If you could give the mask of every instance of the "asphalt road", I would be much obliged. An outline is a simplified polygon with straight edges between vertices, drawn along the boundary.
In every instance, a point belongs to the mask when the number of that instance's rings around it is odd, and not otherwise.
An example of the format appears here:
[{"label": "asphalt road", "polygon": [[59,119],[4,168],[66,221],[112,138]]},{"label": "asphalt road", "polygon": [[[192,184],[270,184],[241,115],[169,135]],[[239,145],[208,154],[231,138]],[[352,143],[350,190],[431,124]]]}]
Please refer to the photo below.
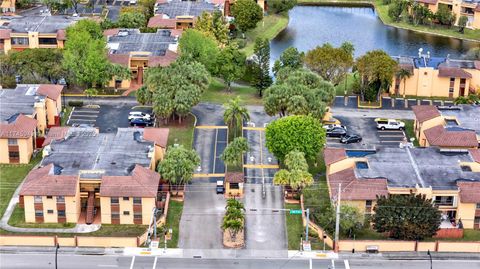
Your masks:
[{"label": "asphalt road", "polygon": [[[80,269],[89,268],[127,268],[186,269],[206,268],[217,269],[309,269],[309,261],[297,259],[185,259],[175,258],[133,257],[112,255],[111,256],[71,255],[60,254],[58,257],[58,268]],[[47,254],[1,254],[0,259],[0,267],[4,269],[30,268],[43,269],[49,269],[54,268],[55,263],[53,254],[49,253]],[[366,260],[348,260],[349,268],[354,269],[399,269],[422,268],[429,269],[430,265],[428,260]],[[434,260],[432,268],[439,269],[471,269],[480,268],[480,261],[458,260]],[[332,268],[332,260],[312,260],[312,269],[323,269]],[[346,268],[344,260],[334,260],[335,269]]]},{"label": "asphalt road", "polygon": [[[402,98],[398,98],[382,97],[382,105],[381,109],[396,110],[410,110],[412,105],[451,105],[454,103],[451,101],[431,100],[425,100],[409,99],[405,100]],[[350,108],[354,109],[358,108],[358,100],[357,96],[349,96],[346,103],[344,96],[336,96],[333,102],[334,106],[337,107]],[[405,108],[405,102],[409,103]]]}]

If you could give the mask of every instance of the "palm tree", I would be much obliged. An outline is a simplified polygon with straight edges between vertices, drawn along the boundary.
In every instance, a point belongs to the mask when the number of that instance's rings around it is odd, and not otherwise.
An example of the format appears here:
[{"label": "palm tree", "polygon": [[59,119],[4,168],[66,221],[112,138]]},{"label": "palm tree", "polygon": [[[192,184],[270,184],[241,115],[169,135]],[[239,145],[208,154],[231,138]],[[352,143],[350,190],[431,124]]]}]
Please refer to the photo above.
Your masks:
[{"label": "palm tree", "polygon": [[236,237],[236,236],[243,228],[243,221],[237,219],[233,219],[231,220],[224,220],[222,227],[223,230],[228,230],[230,234],[232,241],[235,241]]},{"label": "palm tree", "polygon": [[224,121],[229,127],[229,128],[233,134],[233,138],[239,136],[240,128],[243,124],[243,121],[250,121],[250,116],[248,110],[244,106],[240,105],[241,98],[237,96],[236,98],[229,100],[229,102],[223,105],[225,109],[224,116]]},{"label": "palm tree", "polygon": [[406,92],[406,79],[411,77],[412,75],[411,71],[408,69],[402,68],[398,70],[396,75],[397,75],[398,78],[403,81],[403,97],[405,100]]},{"label": "palm tree", "polygon": [[244,209],[244,205],[238,200],[231,198],[227,200],[226,205],[226,209],[230,208],[234,208],[243,210]]}]

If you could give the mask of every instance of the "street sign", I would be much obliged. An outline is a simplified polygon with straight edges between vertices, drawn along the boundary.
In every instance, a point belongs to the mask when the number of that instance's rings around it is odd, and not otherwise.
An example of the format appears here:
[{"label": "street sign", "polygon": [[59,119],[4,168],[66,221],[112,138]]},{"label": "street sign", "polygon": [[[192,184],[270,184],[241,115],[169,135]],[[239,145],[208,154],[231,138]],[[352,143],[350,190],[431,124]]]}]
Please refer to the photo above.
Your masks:
[{"label": "street sign", "polygon": [[292,209],[289,211],[290,215],[300,215],[302,214],[302,210],[296,209]]},{"label": "street sign", "polygon": [[158,248],[159,244],[159,241],[157,240],[152,240],[150,244],[150,248]]},{"label": "street sign", "polygon": [[311,251],[311,245],[309,241],[303,241],[302,246],[303,246],[303,250],[306,251]]}]

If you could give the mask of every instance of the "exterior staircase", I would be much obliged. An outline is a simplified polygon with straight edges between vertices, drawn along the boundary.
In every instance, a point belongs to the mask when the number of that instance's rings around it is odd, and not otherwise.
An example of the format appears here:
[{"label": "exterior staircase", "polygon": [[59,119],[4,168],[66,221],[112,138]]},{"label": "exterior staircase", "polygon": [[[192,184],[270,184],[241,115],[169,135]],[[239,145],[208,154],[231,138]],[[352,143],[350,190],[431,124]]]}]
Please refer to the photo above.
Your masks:
[{"label": "exterior staircase", "polygon": [[88,195],[87,201],[86,218],[85,222],[89,225],[93,223],[94,217],[95,196],[95,194],[92,190]]}]

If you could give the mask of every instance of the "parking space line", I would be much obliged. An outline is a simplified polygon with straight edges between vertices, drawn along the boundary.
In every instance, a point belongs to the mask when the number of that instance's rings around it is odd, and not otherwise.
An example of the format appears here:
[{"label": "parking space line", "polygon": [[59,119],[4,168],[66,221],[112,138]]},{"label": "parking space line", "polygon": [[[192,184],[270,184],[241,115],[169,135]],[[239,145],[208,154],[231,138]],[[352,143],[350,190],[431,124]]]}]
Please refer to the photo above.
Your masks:
[{"label": "parking space line", "polygon": [[199,129],[228,129],[228,126],[212,126],[204,125],[202,126],[197,126],[194,128]]},{"label": "parking space line", "polygon": [[95,115],[82,115],[74,114],[76,115],[72,115],[72,117],[83,117],[92,118],[96,118],[99,116]]},{"label": "parking space line", "polygon": [[249,168],[253,169],[258,168],[269,168],[274,169],[279,168],[279,165],[269,164],[245,164],[244,163],[243,168]]},{"label": "parking space line", "polygon": [[131,269],[133,269],[134,264],[135,260],[135,256],[133,256],[131,261],[130,268]]},{"label": "parking space line", "polygon": [[152,269],[155,269],[156,267],[158,256],[155,256],[155,257]]},{"label": "parking space line", "polygon": [[380,141],[380,143],[399,143],[404,141]]},{"label": "parking space line", "polygon": [[215,135],[214,148],[214,152],[213,169],[213,173],[215,173],[215,171],[216,165],[215,167],[217,156],[217,152],[216,154],[217,148],[218,133],[218,129],[215,129],[216,134]]},{"label": "parking space line", "polygon": [[265,131],[266,128],[262,127],[243,127],[243,130],[259,131]]},{"label": "parking space line", "polygon": [[402,137],[402,138],[406,136],[402,135],[379,135],[379,137]]},{"label": "parking space line", "polygon": [[73,118],[75,119],[71,119],[71,121],[83,121],[92,122],[96,122],[96,119],[77,119]]},{"label": "parking space line", "polygon": [[193,174],[193,178],[197,178],[214,177],[224,177],[225,175],[225,173],[209,173],[205,174]]}]

